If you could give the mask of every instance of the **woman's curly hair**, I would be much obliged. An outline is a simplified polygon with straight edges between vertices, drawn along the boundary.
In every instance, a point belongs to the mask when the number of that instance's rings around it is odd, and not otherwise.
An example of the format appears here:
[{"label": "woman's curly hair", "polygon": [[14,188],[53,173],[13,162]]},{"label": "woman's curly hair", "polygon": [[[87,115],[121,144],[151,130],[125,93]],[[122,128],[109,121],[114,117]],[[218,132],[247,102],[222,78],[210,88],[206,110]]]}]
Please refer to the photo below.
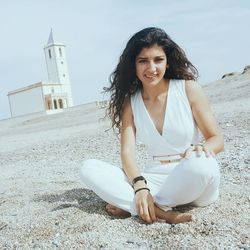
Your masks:
[{"label": "woman's curly hair", "polygon": [[154,27],[150,27],[142,30],[133,35],[128,42],[122,54],[119,59],[119,62],[114,72],[110,75],[110,79],[111,86],[103,89],[106,92],[111,92],[111,98],[105,115],[110,117],[112,122],[112,127],[113,129],[117,128],[120,134],[121,126],[121,121],[124,101],[126,97],[129,97],[142,88],[142,83],[137,77],[135,63],[136,58],[143,48],[148,48],[154,45],[161,46],[165,53],[167,58],[168,66],[164,76],[165,79],[173,79],[196,80],[198,76],[198,71],[187,58],[184,51],[168,36],[164,30]]}]

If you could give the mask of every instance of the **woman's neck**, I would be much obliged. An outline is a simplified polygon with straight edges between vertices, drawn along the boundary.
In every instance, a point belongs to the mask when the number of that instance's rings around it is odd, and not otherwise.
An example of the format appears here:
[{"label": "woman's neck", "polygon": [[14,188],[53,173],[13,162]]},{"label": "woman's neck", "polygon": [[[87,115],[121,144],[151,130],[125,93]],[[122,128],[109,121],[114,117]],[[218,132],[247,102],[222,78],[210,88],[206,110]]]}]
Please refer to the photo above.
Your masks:
[{"label": "woman's neck", "polygon": [[166,89],[168,88],[169,80],[163,79],[161,82],[154,86],[143,86],[142,91],[142,96],[144,100],[154,101],[163,94],[166,94]]}]

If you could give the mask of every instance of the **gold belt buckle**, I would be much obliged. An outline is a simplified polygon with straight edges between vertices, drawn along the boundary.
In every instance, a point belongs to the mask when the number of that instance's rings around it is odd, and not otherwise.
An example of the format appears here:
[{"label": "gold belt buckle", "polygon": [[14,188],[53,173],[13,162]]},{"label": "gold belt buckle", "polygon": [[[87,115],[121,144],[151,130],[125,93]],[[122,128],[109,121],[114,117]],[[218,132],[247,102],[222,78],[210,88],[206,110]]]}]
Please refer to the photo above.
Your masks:
[{"label": "gold belt buckle", "polygon": [[171,155],[165,155],[153,156],[153,160],[156,161],[160,162],[162,164],[168,164],[174,162],[179,162],[182,158],[180,154],[175,154]]},{"label": "gold belt buckle", "polygon": [[173,161],[169,160],[160,160],[160,163],[163,164],[167,164]]}]

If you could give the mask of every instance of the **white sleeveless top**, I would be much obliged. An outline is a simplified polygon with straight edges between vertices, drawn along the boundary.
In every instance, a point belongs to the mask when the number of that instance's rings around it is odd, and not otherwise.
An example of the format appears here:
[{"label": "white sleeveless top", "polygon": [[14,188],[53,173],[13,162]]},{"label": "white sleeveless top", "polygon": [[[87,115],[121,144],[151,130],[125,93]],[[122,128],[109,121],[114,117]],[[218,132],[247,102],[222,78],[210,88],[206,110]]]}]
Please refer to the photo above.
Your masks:
[{"label": "white sleeveless top", "polygon": [[136,127],[136,140],[144,144],[148,150],[149,156],[178,154],[182,153],[192,144],[197,144],[199,141],[199,130],[194,120],[188,98],[187,97],[185,89],[185,80],[170,80],[169,84],[165,115],[163,124],[162,135],[157,130],[149,114],[143,101],[141,91],[137,91],[131,98],[131,104],[135,127]]}]

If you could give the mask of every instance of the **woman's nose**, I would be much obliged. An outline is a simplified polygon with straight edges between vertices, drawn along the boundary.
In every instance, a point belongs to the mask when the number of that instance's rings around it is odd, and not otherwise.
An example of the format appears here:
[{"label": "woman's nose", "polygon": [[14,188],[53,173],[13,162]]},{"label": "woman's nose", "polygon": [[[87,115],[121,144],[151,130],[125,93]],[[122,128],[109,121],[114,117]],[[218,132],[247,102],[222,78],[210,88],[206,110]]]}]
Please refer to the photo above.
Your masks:
[{"label": "woman's nose", "polygon": [[155,71],[156,67],[155,63],[153,62],[149,62],[149,68],[147,68],[151,71]]}]

